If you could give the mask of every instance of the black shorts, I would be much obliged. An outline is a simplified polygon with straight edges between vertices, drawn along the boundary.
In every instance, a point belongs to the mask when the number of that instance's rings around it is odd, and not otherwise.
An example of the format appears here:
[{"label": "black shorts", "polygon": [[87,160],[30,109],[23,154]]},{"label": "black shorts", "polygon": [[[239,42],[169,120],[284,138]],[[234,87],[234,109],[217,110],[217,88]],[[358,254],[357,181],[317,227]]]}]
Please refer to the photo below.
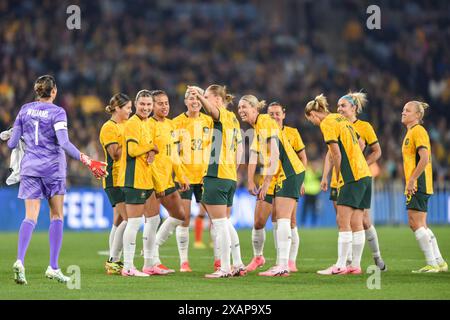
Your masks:
[{"label": "black shorts", "polygon": [[330,195],[329,200],[333,201],[337,201],[338,197],[338,188],[331,188],[330,191]]},{"label": "black shorts", "polygon": [[138,205],[145,204],[146,200],[150,197],[153,192],[153,189],[149,190],[138,189],[126,187],[122,188],[125,196],[125,203],[128,204],[136,204]]},{"label": "black shorts", "polygon": [[343,205],[351,207],[357,209],[370,209],[372,188],[372,177],[364,177],[357,181],[352,182],[344,184],[339,190],[337,202],[337,205]]},{"label": "black shorts", "polygon": [[[191,186],[190,184],[190,189],[184,192],[180,192],[180,195],[183,200],[192,200],[192,196],[194,195],[197,203],[201,203],[200,202],[202,198],[203,189],[203,185],[201,184],[192,184]],[[178,183],[177,186],[179,189]]]},{"label": "black shorts", "polygon": [[295,175],[290,176],[283,180],[281,186],[277,184],[275,188],[275,192],[274,197],[280,197],[291,198],[297,200],[300,196],[300,189],[303,183],[305,175],[305,172],[302,172],[302,173]]},{"label": "black shorts", "polygon": [[422,212],[427,212],[428,210],[428,202],[430,195],[428,194],[416,192],[416,193],[410,196],[406,196],[406,205],[407,209],[412,210],[414,210]]},{"label": "black shorts", "polygon": [[125,202],[125,195],[123,189],[119,187],[109,187],[105,189],[104,189],[110,202],[112,206],[113,207],[114,207],[119,203]]}]

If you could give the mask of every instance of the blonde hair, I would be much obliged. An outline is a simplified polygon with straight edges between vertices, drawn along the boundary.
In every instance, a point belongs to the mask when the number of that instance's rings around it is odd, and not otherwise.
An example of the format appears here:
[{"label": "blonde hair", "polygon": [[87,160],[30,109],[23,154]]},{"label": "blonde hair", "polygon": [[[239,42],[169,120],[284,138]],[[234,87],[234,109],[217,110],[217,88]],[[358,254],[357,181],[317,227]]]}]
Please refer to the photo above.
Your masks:
[{"label": "blonde hair", "polygon": [[259,101],[257,97],[253,95],[245,95],[240,98],[241,102],[243,100],[249,103],[252,107],[256,108],[258,112],[262,111],[266,105],[266,101],[264,100]]},{"label": "blonde hair", "polygon": [[420,120],[422,123],[423,116],[424,118],[425,110],[428,109],[430,107],[428,103],[417,101],[410,101],[409,103],[415,104],[416,110],[420,115]]},{"label": "blonde hair", "polygon": [[[198,91],[200,95],[204,95],[205,90],[197,86],[190,86],[190,88],[192,88]],[[187,99],[188,98],[190,94],[189,93],[189,86],[185,93],[185,97],[183,98]]]},{"label": "blonde hair", "polygon": [[135,103],[137,102],[139,98],[144,97],[148,97],[152,98],[153,101],[153,96],[151,91],[146,89],[142,89],[144,90],[140,90],[136,95],[135,99]]},{"label": "blonde hair", "polygon": [[226,86],[216,85],[218,84],[213,84],[208,87],[206,91],[210,91],[211,92],[216,96],[220,96],[225,104],[226,105],[232,104],[234,97],[233,95],[228,93],[227,90]]},{"label": "blonde hair", "polygon": [[315,99],[307,103],[306,107],[305,108],[305,113],[308,117],[312,111],[323,112],[329,113],[327,98],[322,94],[319,94],[321,95],[315,97]]},{"label": "blonde hair", "polygon": [[105,109],[107,113],[111,114],[115,112],[117,108],[123,108],[127,103],[131,101],[129,97],[126,94],[120,93],[116,94],[110,99],[110,101],[109,105],[107,105]]},{"label": "blonde hair", "polygon": [[356,107],[356,114],[360,114],[367,103],[368,102],[366,93],[362,92],[350,92],[340,98],[346,100]]}]

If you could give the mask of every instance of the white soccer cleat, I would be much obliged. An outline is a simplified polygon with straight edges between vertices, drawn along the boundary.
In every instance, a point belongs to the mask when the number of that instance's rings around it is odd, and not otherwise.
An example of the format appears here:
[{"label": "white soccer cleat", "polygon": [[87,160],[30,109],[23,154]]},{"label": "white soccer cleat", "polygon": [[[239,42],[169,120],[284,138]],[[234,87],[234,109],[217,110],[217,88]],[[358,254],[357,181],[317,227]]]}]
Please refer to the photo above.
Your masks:
[{"label": "white soccer cleat", "polygon": [[66,276],[62,273],[61,269],[52,269],[51,266],[48,266],[47,271],[46,269],[45,276],[49,279],[54,279],[61,283],[65,283],[69,282],[71,278]]},{"label": "white soccer cleat", "polygon": [[27,283],[27,281],[25,275],[25,269],[21,261],[19,260],[18,260],[14,263],[13,267],[14,277],[14,281],[18,284],[26,285]]}]

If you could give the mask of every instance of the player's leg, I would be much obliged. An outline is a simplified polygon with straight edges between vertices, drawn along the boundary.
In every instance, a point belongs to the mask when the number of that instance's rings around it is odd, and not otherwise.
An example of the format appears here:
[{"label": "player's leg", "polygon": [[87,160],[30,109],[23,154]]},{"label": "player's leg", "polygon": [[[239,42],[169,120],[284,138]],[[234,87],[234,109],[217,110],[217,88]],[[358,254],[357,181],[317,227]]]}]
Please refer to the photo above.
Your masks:
[{"label": "player's leg", "polygon": [[[206,211],[204,207],[201,205],[199,207],[199,212],[194,221],[194,227],[195,237],[194,248],[199,249],[204,249],[207,247],[206,246],[203,242],[204,219],[206,215]],[[201,185],[196,185],[194,188],[194,193],[196,201],[199,204],[201,200],[202,196],[202,190],[203,186]]]},{"label": "player's leg", "polygon": [[353,255],[352,264],[348,268],[348,272],[354,274],[361,274],[362,272],[360,262],[361,264],[361,260],[365,242],[365,233],[363,223],[364,210],[360,209],[354,209],[351,219],[352,237],[352,251]]},{"label": "player's leg", "polygon": [[434,234],[431,229],[427,226],[427,230],[429,234],[434,255],[437,263],[441,272],[447,272],[448,270],[448,265],[447,263],[442,256],[439,248],[437,240]]},{"label": "player's leg", "polygon": [[[161,221],[160,216],[160,201],[156,198],[155,193],[151,193],[153,194],[147,200],[145,204],[144,209],[145,222],[143,232],[143,245],[144,265],[142,271],[147,274],[152,275],[165,275],[169,273],[168,271],[160,268],[159,267],[160,262],[155,259],[156,253],[156,237],[157,231]],[[158,258],[159,260],[159,253]]]},{"label": "player's leg", "polygon": [[156,243],[155,254],[154,258],[159,268],[166,270],[170,272],[175,272],[175,270],[167,268],[166,266],[161,263],[159,255],[159,247],[166,242],[169,237],[171,236],[178,226],[182,225],[185,217],[184,209],[182,203],[179,193],[175,188],[171,188],[170,190],[166,190],[166,196],[161,199],[161,204],[165,207],[169,214],[169,216],[162,224],[157,233],[156,238]]},{"label": "player's leg", "polygon": [[[417,240],[420,248],[424,254],[426,261],[427,265],[419,270],[414,270],[413,273],[435,273],[440,271],[440,269],[434,254],[431,237],[427,229],[426,221],[427,213],[424,211],[419,211],[411,209],[408,209],[408,219],[410,227],[414,233]],[[413,194],[412,198],[416,197]]]},{"label": "player's leg", "polygon": [[110,255],[110,262],[120,262],[120,253],[123,248],[123,235],[126,228],[127,222],[126,207],[125,202],[121,202],[116,204],[115,209],[120,219],[117,220],[117,222],[120,221],[116,229],[114,237],[112,244]]},{"label": "player's leg", "polygon": [[265,234],[265,226],[270,215],[272,210],[272,205],[273,197],[269,196],[265,197],[269,199],[263,201],[259,200],[256,203],[254,217],[254,226],[252,232],[253,258],[249,265],[247,265],[247,271],[253,271],[265,264],[265,259],[263,255],[263,252],[266,235]]},{"label": "player's leg", "polygon": [[133,276],[144,277],[149,276],[142,272],[138,271],[134,265],[134,259],[136,248],[136,242],[137,234],[142,223],[142,218],[144,214],[145,204],[151,193],[151,190],[143,190],[131,188],[123,188],[125,199],[125,204],[128,221],[123,236],[123,247],[124,265],[122,271],[122,276]]},{"label": "player's leg", "polygon": [[297,272],[298,270],[296,266],[296,262],[299,248],[300,240],[297,225],[296,217],[298,202],[297,202],[293,209],[291,216],[291,237],[292,237],[290,250],[289,255],[289,259],[288,264],[290,273],[291,272]]},{"label": "player's leg", "polygon": [[22,222],[19,230],[18,239],[17,259],[13,266],[14,279],[17,284],[27,284],[24,265],[25,257],[38,218],[40,209],[40,199],[25,199],[25,218]]},{"label": "player's leg", "polygon": [[370,209],[364,209],[363,224],[365,232],[366,240],[368,243],[372,253],[373,258],[375,263],[382,271],[386,271],[387,268],[381,256],[378,238],[377,232],[374,226],[371,221],[370,214]]},{"label": "player's leg", "polygon": [[265,272],[259,273],[262,276],[285,276],[289,275],[288,261],[292,237],[291,236],[291,215],[297,201],[293,198],[279,196],[276,193],[273,204],[273,212],[275,212],[277,219],[277,229],[276,233],[277,241],[277,265]]},{"label": "player's leg", "polygon": [[122,218],[117,211],[117,209],[115,205],[113,208],[113,223],[110,231],[109,238],[109,245],[110,259],[108,260],[111,260],[112,254],[112,248],[115,235],[118,227],[121,223],[123,221]]},{"label": "player's leg", "polygon": [[[191,210],[191,200],[186,199],[182,199],[182,204],[185,215],[184,221],[181,225],[176,228],[176,237],[180,260],[180,272],[192,272],[189,263],[188,259],[189,239],[189,230]],[[192,198],[192,192],[191,195]]]},{"label": "player's leg", "polygon": [[60,251],[62,246],[63,234],[63,213],[64,195],[56,195],[48,200],[50,209],[49,243],[50,245],[50,263],[45,274],[47,278],[54,279],[60,282],[64,283],[68,282],[70,278],[63,275],[60,268],[58,263]]}]

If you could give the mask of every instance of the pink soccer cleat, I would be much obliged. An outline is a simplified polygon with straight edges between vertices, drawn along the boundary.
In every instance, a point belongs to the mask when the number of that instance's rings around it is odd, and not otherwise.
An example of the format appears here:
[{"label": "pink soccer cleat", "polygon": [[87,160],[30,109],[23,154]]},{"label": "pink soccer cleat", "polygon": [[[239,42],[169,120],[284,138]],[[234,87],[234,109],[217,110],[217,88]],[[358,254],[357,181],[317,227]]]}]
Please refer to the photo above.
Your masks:
[{"label": "pink soccer cleat", "polygon": [[264,272],[261,272],[257,275],[261,276],[276,277],[276,276],[285,277],[289,276],[289,271],[287,268],[280,266],[275,266]]},{"label": "pink soccer cleat", "polygon": [[347,274],[361,275],[363,273],[361,268],[359,267],[350,266],[348,267],[347,268]]},{"label": "pink soccer cleat", "polygon": [[168,272],[166,273],[175,273],[175,270],[174,269],[170,269],[164,265],[162,264],[157,265],[158,268],[166,271]]},{"label": "pink soccer cleat", "polygon": [[296,266],[296,262],[294,261],[289,261],[288,263],[288,267],[290,272],[298,272],[298,270]]},{"label": "pink soccer cleat", "polygon": [[211,274],[207,274],[206,273],[205,278],[213,279],[218,278],[227,278],[232,276],[233,275],[229,272],[225,272],[219,269],[220,270],[218,270]]},{"label": "pink soccer cleat", "polygon": [[342,275],[347,274],[347,269],[346,267],[342,268],[339,268],[334,265],[326,269],[317,271],[318,274],[323,275]]},{"label": "pink soccer cleat", "polygon": [[169,272],[158,267],[158,266],[155,266],[151,267],[144,267],[142,271],[144,273],[150,275],[165,275],[169,274]]},{"label": "pink soccer cleat", "polygon": [[192,269],[190,267],[189,262],[185,261],[187,262],[183,262],[180,267],[180,272],[192,272]]},{"label": "pink soccer cleat", "polygon": [[262,267],[265,263],[265,258],[262,256],[255,256],[250,263],[246,268],[248,272],[250,272],[254,271],[258,268]]},{"label": "pink soccer cleat", "polygon": [[129,277],[133,276],[134,277],[148,277],[149,275],[145,273],[139,271],[135,268],[134,267],[130,269],[122,269],[121,274],[122,276]]}]

